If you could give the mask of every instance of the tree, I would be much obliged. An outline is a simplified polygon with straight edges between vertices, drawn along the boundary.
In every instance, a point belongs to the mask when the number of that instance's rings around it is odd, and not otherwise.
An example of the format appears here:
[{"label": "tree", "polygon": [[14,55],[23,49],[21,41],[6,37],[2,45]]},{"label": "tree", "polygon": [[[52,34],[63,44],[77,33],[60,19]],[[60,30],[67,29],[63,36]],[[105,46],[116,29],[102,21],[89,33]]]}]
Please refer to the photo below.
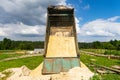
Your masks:
[{"label": "tree", "polygon": [[19,45],[19,49],[24,50],[26,47],[24,43],[20,43]]},{"label": "tree", "polygon": [[93,42],[93,44],[94,48],[98,49],[101,48],[101,43],[98,41],[97,41]]},{"label": "tree", "polygon": [[104,48],[107,49],[111,50],[115,49],[115,45],[114,47],[111,43],[107,42],[103,44]]},{"label": "tree", "polygon": [[7,50],[5,49],[11,49],[11,43],[12,41],[10,39],[4,38],[1,44],[1,49]]},{"label": "tree", "polygon": [[2,42],[0,40],[0,49],[1,51]]},{"label": "tree", "polygon": [[32,43],[26,43],[26,50],[33,50],[34,48]]},{"label": "tree", "polygon": [[116,45],[116,49],[119,50],[120,50],[120,41],[118,41]]}]

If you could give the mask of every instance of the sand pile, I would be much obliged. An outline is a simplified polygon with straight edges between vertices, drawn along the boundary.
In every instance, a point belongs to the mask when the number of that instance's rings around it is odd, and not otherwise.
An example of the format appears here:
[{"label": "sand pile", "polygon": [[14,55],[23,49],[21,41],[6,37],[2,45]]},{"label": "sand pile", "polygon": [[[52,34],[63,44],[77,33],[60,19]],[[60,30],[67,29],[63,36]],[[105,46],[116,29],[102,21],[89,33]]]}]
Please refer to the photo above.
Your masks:
[{"label": "sand pile", "polygon": [[52,76],[52,80],[89,80],[94,74],[91,72],[87,70],[89,69],[83,68],[85,69],[78,67],[76,67],[71,69],[67,72],[62,72],[59,74],[54,75]]},{"label": "sand pile", "polygon": [[[23,66],[19,68],[11,68],[4,71],[3,72],[3,73],[10,72],[11,74],[10,73],[11,76],[6,80],[16,80],[23,76],[28,76],[30,73],[32,71],[25,66]],[[25,78],[25,80],[26,80],[26,79]]]},{"label": "sand pile", "polygon": [[36,68],[36,69],[32,71],[25,66],[23,66],[19,68],[11,68],[4,71],[5,72],[12,72],[10,77],[6,79],[9,80],[88,80],[95,74],[93,73],[82,63],[81,62],[81,67],[75,67],[71,69],[67,72],[62,72],[59,74],[46,75],[42,75],[41,72],[42,68],[42,64]]}]

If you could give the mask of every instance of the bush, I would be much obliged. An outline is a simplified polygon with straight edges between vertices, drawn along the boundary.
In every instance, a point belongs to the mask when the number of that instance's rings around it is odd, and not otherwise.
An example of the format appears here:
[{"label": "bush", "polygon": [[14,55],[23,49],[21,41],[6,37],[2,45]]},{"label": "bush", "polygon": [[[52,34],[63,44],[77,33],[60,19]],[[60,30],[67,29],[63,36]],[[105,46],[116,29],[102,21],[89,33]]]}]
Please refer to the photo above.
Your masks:
[{"label": "bush", "polygon": [[106,55],[113,55],[120,56],[120,51],[112,50],[107,50],[103,53]]}]

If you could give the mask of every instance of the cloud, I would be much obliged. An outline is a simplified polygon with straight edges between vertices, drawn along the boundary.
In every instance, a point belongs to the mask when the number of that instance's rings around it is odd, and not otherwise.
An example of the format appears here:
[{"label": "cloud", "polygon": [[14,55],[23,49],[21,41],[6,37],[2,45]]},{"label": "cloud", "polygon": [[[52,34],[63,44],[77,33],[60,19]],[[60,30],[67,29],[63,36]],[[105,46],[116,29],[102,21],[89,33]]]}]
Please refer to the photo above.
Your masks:
[{"label": "cloud", "polygon": [[115,21],[119,19],[120,17],[120,16],[117,16],[109,18],[106,20],[111,21]]},{"label": "cloud", "polygon": [[45,34],[46,19],[47,11],[47,7],[50,5],[66,5],[66,0],[1,0],[0,5],[0,38],[6,37],[13,38],[17,40],[19,39],[22,40],[33,40],[33,38],[34,36],[34,39],[39,40],[41,39],[39,38]]},{"label": "cloud", "polygon": [[[50,5],[66,5],[70,7],[72,5],[67,4],[66,1],[67,0],[1,0],[0,5],[0,40],[5,37],[6,37],[16,40],[44,40],[44,39],[46,24],[47,7]],[[79,18],[75,17],[76,23],[77,33],[80,33],[80,30],[79,25],[80,27],[79,20],[83,20],[81,19],[83,18]]]},{"label": "cloud", "polygon": [[45,18],[44,14],[48,11],[47,10],[46,8],[50,5],[59,4],[66,4],[65,1],[66,0],[1,0],[0,4],[0,8],[2,11],[2,12],[0,11],[0,15],[2,15],[2,17],[0,17],[0,18],[4,18],[3,20],[1,19],[0,21],[1,21],[0,23],[14,23],[21,22],[28,25],[34,25],[45,24],[46,20],[45,22]]},{"label": "cloud", "polygon": [[[107,19],[97,19],[86,23],[81,26],[79,35],[82,36],[86,36],[86,37],[90,36],[88,37],[95,37],[98,38],[98,39],[107,37],[107,40],[110,40],[111,38],[115,39],[116,38],[120,38],[120,22],[116,22],[117,19],[118,21],[119,17],[118,16],[114,16],[116,17],[112,17]],[[94,40],[94,38],[93,38],[93,42]],[[105,39],[104,40],[105,42]]]},{"label": "cloud", "polygon": [[[80,32],[80,25],[79,21],[80,21],[76,16],[75,18],[76,26],[76,30],[79,35]],[[80,19],[81,19],[81,18],[80,17]]]},{"label": "cloud", "polygon": [[[16,36],[16,35],[20,37],[21,35],[25,36],[23,35],[30,37],[28,36],[37,37],[35,35],[41,36],[39,35],[44,35],[45,31],[45,26],[43,25],[29,26],[22,23],[12,24],[13,23],[9,24],[0,24],[0,36],[7,36],[5,37],[10,36]],[[35,36],[32,36],[33,35]]]}]

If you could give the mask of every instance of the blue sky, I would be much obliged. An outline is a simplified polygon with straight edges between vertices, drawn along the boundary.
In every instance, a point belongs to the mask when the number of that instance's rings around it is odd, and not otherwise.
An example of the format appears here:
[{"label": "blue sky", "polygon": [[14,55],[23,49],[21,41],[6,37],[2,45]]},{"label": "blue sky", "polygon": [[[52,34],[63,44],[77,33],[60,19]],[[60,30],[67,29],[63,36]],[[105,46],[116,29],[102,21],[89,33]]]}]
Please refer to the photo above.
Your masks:
[{"label": "blue sky", "polygon": [[81,22],[81,24],[83,24],[89,21],[94,20],[100,18],[106,19],[110,17],[117,16],[119,16],[120,14],[120,9],[119,11],[120,5],[120,0],[67,0],[67,3],[72,5],[76,10],[75,12],[77,17],[82,17],[83,19]]},{"label": "blue sky", "polygon": [[[117,31],[117,28],[119,33],[120,30],[118,29],[120,26],[119,24],[120,20],[120,9],[119,11],[120,5],[120,0],[67,0],[67,3],[74,7],[75,8],[75,12],[77,19],[78,17],[79,22],[79,24],[78,22],[80,28],[84,28],[86,24],[88,29],[88,31],[86,28],[86,31],[91,32],[91,34],[85,35],[84,36],[79,33],[78,36],[79,41],[87,42],[96,41],[108,41],[112,39],[115,40],[113,39],[118,39],[119,41],[120,37],[119,34],[114,32],[118,32]],[[112,21],[110,21],[108,20],[111,19],[116,19]],[[112,32],[112,28],[115,28],[115,30],[113,31]],[[91,26],[91,29],[92,27],[91,31],[89,30]],[[81,33],[82,31],[84,29],[81,29]],[[84,33],[86,32],[82,33],[82,34],[86,34]],[[93,22],[94,24],[91,23]],[[111,24],[106,24],[109,23]],[[98,29],[98,33],[97,31]],[[95,22],[97,23],[94,23]],[[114,26],[115,25],[117,26]],[[101,27],[103,28],[100,28]]]},{"label": "blue sky", "polygon": [[5,37],[15,40],[24,40],[37,41],[44,40],[45,38],[46,20],[47,13],[47,9],[48,5],[63,5],[70,6],[74,7],[75,11],[75,15],[76,25],[77,31],[78,41],[83,42],[102,41],[108,41],[112,39],[114,40],[115,39],[120,40],[120,9],[119,11],[120,5],[120,0],[1,0],[0,5],[0,40],[1,40]]}]

